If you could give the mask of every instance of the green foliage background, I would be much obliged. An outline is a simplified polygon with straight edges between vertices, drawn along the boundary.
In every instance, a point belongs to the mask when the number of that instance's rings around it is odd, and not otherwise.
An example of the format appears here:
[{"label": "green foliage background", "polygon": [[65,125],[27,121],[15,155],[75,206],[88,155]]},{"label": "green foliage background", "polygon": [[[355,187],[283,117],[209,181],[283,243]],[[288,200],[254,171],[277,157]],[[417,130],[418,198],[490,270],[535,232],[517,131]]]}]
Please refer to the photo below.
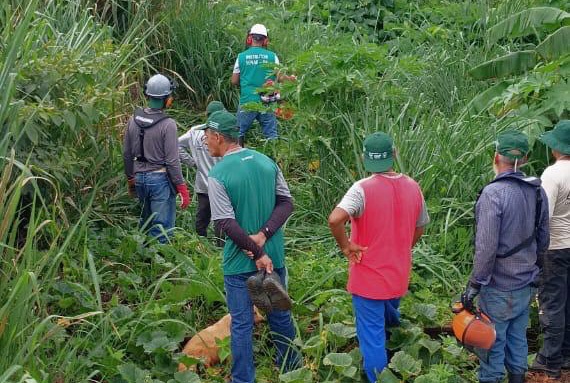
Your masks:
[{"label": "green foliage background", "polygon": [[[237,108],[237,93],[228,83],[235,56],[242,50],[247,29],[258,21],[268,25],[272,49],[279,53],[284,71],[297,74],[299,81],[282,85],[281,91],[295,111],[294,119],[280,122],[280,141],[265,143],[254,128],[249,145],[276,158],[290,184],[297,208],[286,228],[291,293],[298,332],[297,344],[306,359],[302,369],[287,373],[274,368],[268,330],[262,326],[255,332],[259,382],[363,382],[349,296],[345,291],[346,266],[325,226],[328,213],[353,182],[365,175],[360,159],[362,138],[378,129],[393,134],[399,152],[397,168],[421,182],[432,221],[424,238],[415,249],[410,293],[402,300],[403,326],[393,331],[389,345],[393,358],[379,381],[457,382],[475,380],[473,359],[446,335],[430,337],[424,328],[439,328],[449,321],[448,303],[461,289],[472,262],[472,207],[477,192],[491,177],[492,142],[498,132],[514,124],[526,130],[534,143],[528,174],[539,174],[548,162],[548,154],[535,138],[569,113],[569,57],[567,40],[569,1],[528,0],[486,1],[415,0],[411,1],[363,0],[347,2],[324,0],[197,0],[193,1],[123,0],[6,0],[0,6],[0,286],[0,382],[222,382],[229,372],[227,363],[211,368],[180,354],[182,342],[226,313],[219,250],[193,233],[193,212],[179,212],[173,245],[145,244],[146,238],[137,228],[137,203],[127,198],[122,171],[121,136],[125,121],[142,99],[140,84],[152,73],[165,72],[178,79],[177,103],[171,112],[179,122],[180,133],[203,118],[202,110],[209,101],[220,98],[232,111]],[[176,373],[177,362],[198,366],[196,372]],[[220,344],[224,356],[230,351],[227,341]]]}]

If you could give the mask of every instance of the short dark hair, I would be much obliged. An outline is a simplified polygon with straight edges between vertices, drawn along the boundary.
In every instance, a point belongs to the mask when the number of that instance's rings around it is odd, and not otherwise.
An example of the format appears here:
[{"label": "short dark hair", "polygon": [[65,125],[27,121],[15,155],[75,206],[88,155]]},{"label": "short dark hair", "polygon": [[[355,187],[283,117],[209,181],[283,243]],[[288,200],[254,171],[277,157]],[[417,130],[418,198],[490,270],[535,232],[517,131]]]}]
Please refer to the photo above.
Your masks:
[{"label": "short dark hair", "polygon": [[221,135],[223,138],[225,142],[230,143],[238,143],[238,138],[236,137],[231,136],[227,134],[217,131],[217,133]]},{"label": "short dark hair", "polygon": [[252,34],[252,39],[256,42],[262,42],[265,38],[266,40],[266,36],[258,34]]}]

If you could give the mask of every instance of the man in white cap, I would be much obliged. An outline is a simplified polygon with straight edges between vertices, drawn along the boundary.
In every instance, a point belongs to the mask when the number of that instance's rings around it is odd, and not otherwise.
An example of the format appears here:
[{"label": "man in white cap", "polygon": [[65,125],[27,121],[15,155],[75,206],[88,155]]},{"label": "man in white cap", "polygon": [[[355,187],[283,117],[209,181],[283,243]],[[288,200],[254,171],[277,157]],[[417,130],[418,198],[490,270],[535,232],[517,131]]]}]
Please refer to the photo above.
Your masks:
[{"label": "man in white cap", "polygon": [[[261,104],[262,100],[258,90],[269,80],[273,81],[294,80],[295,76],[285,76],[281,75],[277,76],[274,73],[273,66],[279,64],[279,59],[275,53],[267,49],[268,42],[269,42],[267,30],[265,26],[261,24],[255,24],[249,31],[247,36],[246,43],[247,49],[239,54],[235,63],[231,80],[232,85],[240,87],[240,97],[237,115],[238,125],[240,129],[239,136],[239,143],[243,147],[246,132],[248,131],[255,120],[259,122],[264,136],[268,139],[276,139],[278,136],[276,115],[271,111],[252,111],[244,110],[244,104],[256,103]],[[262,109],[257,106],[256,110]]]}]

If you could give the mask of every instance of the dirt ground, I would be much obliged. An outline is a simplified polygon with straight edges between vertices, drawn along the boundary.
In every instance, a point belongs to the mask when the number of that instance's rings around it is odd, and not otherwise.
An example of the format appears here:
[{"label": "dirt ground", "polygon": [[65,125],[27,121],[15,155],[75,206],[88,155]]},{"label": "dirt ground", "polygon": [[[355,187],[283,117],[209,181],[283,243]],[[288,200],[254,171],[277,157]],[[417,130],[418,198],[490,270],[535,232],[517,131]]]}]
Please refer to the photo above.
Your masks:
[{"label": "dirt ground", "polygon": [[562,377],[559,379],[555,379],[549,378],[544,374],[530,371],[527,375],[526,383],[547,383],[545,382],[552,383],[554,382],[559,383],[559,382],[566,383],[570,383],[570,371],[563,371],[562,373]]}]

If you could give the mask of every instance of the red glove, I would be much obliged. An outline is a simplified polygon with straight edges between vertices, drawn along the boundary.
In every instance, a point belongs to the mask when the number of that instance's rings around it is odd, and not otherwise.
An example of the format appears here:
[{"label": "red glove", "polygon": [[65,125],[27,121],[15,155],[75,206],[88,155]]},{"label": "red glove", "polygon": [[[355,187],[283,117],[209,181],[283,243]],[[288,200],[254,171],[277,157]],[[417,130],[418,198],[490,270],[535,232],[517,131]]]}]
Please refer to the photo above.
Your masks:
[{"label": "red glove", "polygon": [[185,183],[181,183],[183,184],[176,185],[177,194],[180,194],[182,200],[181,205],[181,209],[186,209],[189,205],[191,200],[189,192],[187,187]]},{"label": "red glove", "polygon": [[130,178],[127,180],[128,184],[128,193],[131,198],[133,198],[137,197],[135,184],[135,180],[134,178]]}]

